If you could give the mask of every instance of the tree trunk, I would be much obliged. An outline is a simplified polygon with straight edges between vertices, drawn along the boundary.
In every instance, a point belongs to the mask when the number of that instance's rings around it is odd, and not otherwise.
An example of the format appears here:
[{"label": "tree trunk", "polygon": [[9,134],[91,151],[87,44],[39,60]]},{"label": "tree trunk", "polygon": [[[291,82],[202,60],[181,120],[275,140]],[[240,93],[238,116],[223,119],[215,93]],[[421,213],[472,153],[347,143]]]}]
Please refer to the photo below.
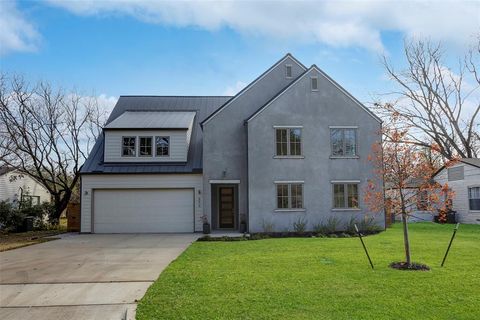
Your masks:
[{"label": "tree trunk", "polygon": [[59,222],[60,217],[63,211],[66,209],[71,197],[72,192],[68,191],[67,191],[62,197],[58,195],[54,197],[54,207],[55,211],[53,216],[51,217],[50,218],[50,222],[54,224],[58,224]]},{"label": "tree trunk", "polygon": [[408,228],[407,219],[407,215],[404,209],[402,209],[402,222],[403,226],[404,244],[405,252],[406,262],[409,267],[411,265],[410,248],[409,239]]}]

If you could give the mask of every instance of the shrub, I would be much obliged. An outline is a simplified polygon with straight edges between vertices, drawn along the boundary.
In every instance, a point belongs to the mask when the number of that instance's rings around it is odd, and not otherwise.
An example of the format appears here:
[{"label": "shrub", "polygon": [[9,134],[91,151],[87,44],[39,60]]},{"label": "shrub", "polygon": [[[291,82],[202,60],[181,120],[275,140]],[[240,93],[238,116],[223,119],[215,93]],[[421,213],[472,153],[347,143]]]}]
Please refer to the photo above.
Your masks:
[{"label": "shrub", "polygon": [[265,220],[263,220],[262,224],[263,232],[268,233],[272,233],[274,231],[274,227],[275,227],[273,222],[268,222]]},{"label": "shrub", "polygon": [[23,222],[26,216],[24,212],[15,208],[11,203],[4,201],[0,201],[0,224],[2,228],[7,231],[19,231],[23,224]]},{"label": "shrub", "polygon": [[356,232],[355,228],[356,220],[354,216],[353,215],[349,218],[351,219],[346,223],[345,228],[345,232],[351,234],[356,234]]},{"label": "shrub", "polygon": [[364,219],[360,222],[359,228],[362,232],[367,233],[375,233],[381,231],[382,229],[376,224],[375,219],[373,216],[369,216],[365,215]]},{"label": "shrub", "polygon": [[295,233],[302,234],[306,231],[307,222],[309,222],[304,218],[305,217],[299,216],[296,221],[293,222],[293,229]]},{"label": "shrub", "polygon": [[325,234],[325,226],[320,222],[318,223],[313,224],[313,232],[317,234]]},{"label": "shrub", "polygon": [[333,216],[329,217],[325,226],[327,231],[327,233],[335,233],[340,223],[340,221],[337,217]]}]

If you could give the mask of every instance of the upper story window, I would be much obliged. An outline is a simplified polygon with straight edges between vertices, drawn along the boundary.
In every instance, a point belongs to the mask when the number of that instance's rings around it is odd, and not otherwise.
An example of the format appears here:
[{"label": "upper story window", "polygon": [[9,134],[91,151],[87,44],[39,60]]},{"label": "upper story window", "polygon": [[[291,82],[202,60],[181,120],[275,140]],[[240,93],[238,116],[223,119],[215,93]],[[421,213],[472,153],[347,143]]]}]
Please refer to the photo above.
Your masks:
[{"label": "upper story window", "polygon": [[153,155],[152,148],[152,137],[140,137],[139,140],[139,155],[142,156],[151,156]]},{"label": "upper story window", "polygon": [[277,199],[277,209],[303,209],[303,183],[276,183]]},{"label": "upper story window", "polygon": [[469,206],[469,210],[480,210],[480,187],[469,187],[468,190]]},{"label": "upper story window", "polygon": [[135,157],[136,155],[136,137],[122,137],[122,156],[125,157]]},{"label": "upper story window", "polygon": [[455,167],[449,168],[447,169],[448,181],[452,181],[463,180],[464,178],[464,166],[457,166],[459,167]]},{"label": "upper story window", "polygon": [[318,91],[318,77],[311,77],[311,90],[314,91]]},{"label": "upper story window", "polygon": [[169,156],[169,149],[170,141],[170,137],[164,136],[157,136],[156,139],[156,156]]},{"label": "upper story window", "polygon": [[302,129],[297,127],[293,128],[276,128],[276,156],[284,157],[293,156],[302,156]]},{"label": "upper story window", "polygon": [[292,78],[292,65],[285,65],[285,70],[286,78]]},{"label": "upper story window", "polygon": [[357,157],[357,128],[333,128],[331,127],[330,131],[331,141],[332,157]]},{"label": "upper story window", "polygon": [[359,204],[358,183],[333,183],[333,209],[359,209]]}]

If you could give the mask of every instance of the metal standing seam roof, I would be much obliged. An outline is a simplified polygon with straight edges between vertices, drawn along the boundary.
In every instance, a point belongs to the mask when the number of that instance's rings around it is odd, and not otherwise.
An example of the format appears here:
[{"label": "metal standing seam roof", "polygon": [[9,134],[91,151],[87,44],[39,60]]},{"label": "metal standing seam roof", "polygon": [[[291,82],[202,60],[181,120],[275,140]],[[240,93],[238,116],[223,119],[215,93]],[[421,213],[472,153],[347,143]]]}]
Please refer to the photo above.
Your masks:
[{"label": "metal standing seam roof", "polygon": [[104,163],[104,137],[102,134],[97,140],[81,170],[81,174],[109,173],[113,174],[118,173],[201,173],[202,169],[202,154],[203,148],[202,141],[203,135],[199,124],[219,107],[231,98],[230,96],[120,96],[107,122],[106,129],[111,123],[113,127],[115,120],[125,113],[142,112],[146,112],[150,113],[154,111],[171,112],[188,114],[195,113],[187,162],[177,163],[161,163],[157,162],[145,163],[137,163],[133,162],[121,163]]},{"label": "metal standing seam roof", "polygon": [[183,111],[127,111],[104,127],[104,129],[188,129],[191,125],[194,119],[196,112],[190,111],[189,112]]}]

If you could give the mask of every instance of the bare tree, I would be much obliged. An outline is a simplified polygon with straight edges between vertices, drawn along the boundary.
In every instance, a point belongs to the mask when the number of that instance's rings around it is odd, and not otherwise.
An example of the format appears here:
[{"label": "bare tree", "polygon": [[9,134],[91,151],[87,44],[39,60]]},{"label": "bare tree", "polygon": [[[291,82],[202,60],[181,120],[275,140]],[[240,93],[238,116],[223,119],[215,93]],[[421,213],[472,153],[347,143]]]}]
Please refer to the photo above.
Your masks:
[{"label": "bare tree", "polygon": [[54,90],[50,84],[44,82],[31,86],[20,76],[9,77],[1,74],[0,79],[0,164],[10,166],[40,182],[51,194],[55,210],[54,221],[58,219],[70,200],[73,191],[79,179],[79,171],[94,141],[100,132],[106,114],[101,111],[95,98],[91,97],[83,97],[74,92],[68,93],[61,89]]},{"label": "bare tree", "polygon": [[429,41],[406,42],[404,50],[407,66],[404,70],[397,71],[387,59],[383,56],[383,64],[388,75],[396,84],[399,89],[391,93],[399,97],[397,101],[386,103],[376,103],[376,109],[384,118],[399,117],[401,125],[400,130],[409,129],[404,142],[414,144],[428,148],[432,147],[447,159],[480,157],[480,143],[478,118],[480,110],[480,100],[478,93],[480,86],[480,79],[478,61],[480,54],[480,37],[476,47],[471,49],[464,59],[459,59],[458,69],[454,72],[444,64],[445,55],[441,44],[434,44]]}]

